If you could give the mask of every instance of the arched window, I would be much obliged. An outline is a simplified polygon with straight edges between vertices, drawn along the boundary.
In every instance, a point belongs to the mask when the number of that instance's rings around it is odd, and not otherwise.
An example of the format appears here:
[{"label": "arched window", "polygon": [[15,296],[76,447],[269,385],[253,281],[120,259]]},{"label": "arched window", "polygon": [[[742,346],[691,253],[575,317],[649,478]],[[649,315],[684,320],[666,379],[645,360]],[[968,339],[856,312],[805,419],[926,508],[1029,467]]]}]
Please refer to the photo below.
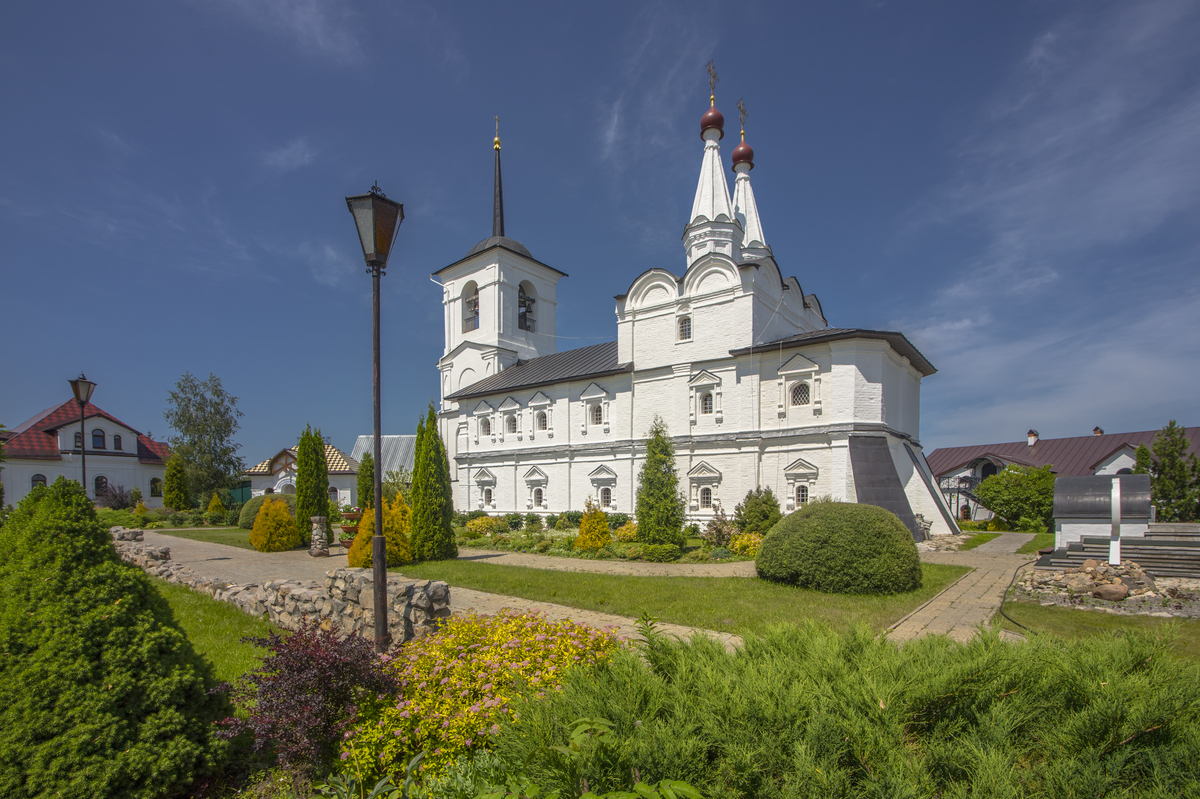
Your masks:
[{"label": "arched window", "polygon": [[603,423],[603,415],[602,406],[598,403],[592,405],[590,409],[590,419],[592,425],[599,425]]},{"label": "arched window", "polygon": [[267,487],[264,491],[265,494],[270,495],[274,494],[276,490],[272,487]]},{"label": "arched window", "polygon": [[463,309],[462,332],[469,332],[479,328],[479,295],[477,283],[472,281],[467,283],[463,290],[462,301]]},{"label": "arched window", "polygon": [[485,488],[483,492],[484,498],[484,504],[487,506],[491,506],[493,503],[493,492],[491,488]]},{"label": "arched window", "polygon": [[981,474],[981,479],[985,479],[989,477],[997,474],[998,470],[997,466],[993,462],[988,462],[982,467]]},{"label": "arched window", "polygon": [[74,432],[74,448],[81,450],[83,449],[83,432]]},{"label": "arched window", "polygon": [[683,316],[679,318],[678,325],[678,340],[685,341],[692,339],[692,325],[690,316]]},{"label": "arched window", "polygon": [[700,507],[703,509],[710,509],[712,506],[712,489],[708,487],[703,487],[700,491]]},{"label": "arched window", "polygon": [[331,485],[328,489],[329,502],[336,508],[339,504],[339,492],[337,488]]},{"label": "arched window", "polygon": [[505,423],[506,425],[506,433],[515,434],[518,429],[517,419],[515,414],[511,414],[506,417]]},{"label": "arched window", "polygon": [[92,432],[92,445],[93,449],[106,449],[105,435],[104,431],[99,429],[94,429]]},{"label": "arched window", "polygon": [[796,384],[792,387],[791,394],[791,406],[802,406],[810,404],[810,389],[807,383],[801,382]]},{"label": "arched window", "polygon": [[547,430],[548,426],[547,414],[544,412],[539,412],[536,416],[536,426],[539,431],[543,431]]},{"label": "arched window", "polygon": [[609,508],[612,506],[612,489],[609,487],[602,487],[600,491],[600,502],[602,507]]},{"label": "arched window", "polygon": [[479,421],[479,431],[481,436],[491,436],[491,426],[490,419],[486,417],[482,417]]},{"label": "arched window", "polygon": [[162,480],[158,478],[151,478],[150,483],[150,497],[162,497]]},{"label": "arched window", "polygon": [[1132,469],[1128,468],[1122,468],[1117,471],[1116,474],[1120,475],[1133,474]]},{"label": "arched window", "polygon": [[971,520],[972,516],[972,512],[971,507],[969,503],[964,503],[960,510],[960,516],[962,520]]},{"label": "arched window", "polygon": [[296,486],[292,483],[287,483],[282,486],[281,493],[289,495],[293,495],[296,494]]},{"label": "arched window", "polygon": [[45,487],[47,484],[47,480],[44,474],[34,474],[31,479],[31,488],[35,488],[39,486]]},{"label": "arched window", "polygon": [[113,435],[113,449],[116,451],[122,451],[122,437],[119,435]]},{"label": "arched window", "polygon": [[106,476],[97,476],[94,480],[94,491],[97,498],[104,496],[107,492],[108,488],[108,482]]},{"label": "arched window", "polygon": [[523,283],[519,286],[518,299],[518,329],[530,332],[536,332],[534,308],[536,302],[532,288],[529,284]]},{"label": "arched window", "polygon": [[544,496],[542,488],[535,488],[533,494],[533,502],[534,506],[539,508],[543,506],[543,500]]},{"label": "arched window", "polygon": [[700,399],[700,413],[705,415],[713,413],[713,393],[703,393]]},{"label": "arched window", "polygon": [[809,491],[807,485],[798,485],[796,488],[796,492],[795,501],[798,508],[806,504],[809,499]]}]

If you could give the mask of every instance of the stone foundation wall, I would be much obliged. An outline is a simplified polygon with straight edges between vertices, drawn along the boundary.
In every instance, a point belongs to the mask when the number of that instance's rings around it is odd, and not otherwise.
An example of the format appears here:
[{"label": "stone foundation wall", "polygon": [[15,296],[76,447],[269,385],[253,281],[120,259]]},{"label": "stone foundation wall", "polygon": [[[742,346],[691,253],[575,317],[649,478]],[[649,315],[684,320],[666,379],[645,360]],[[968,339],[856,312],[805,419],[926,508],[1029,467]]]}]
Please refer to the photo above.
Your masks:
[{"label": "stone foundation wall", "polygon": [[[374,586],[371,570],[350,568],[329,570],[324,581],[275,580],[261,584],[239,585],[202,578],[190,569],[171,561],[169,547],[155,547],[143,543],[141,531],[115,527],[112,531],[114,546],[122,560],[137,566],[150,575],[202,592],[218,600],[232,603],[250,615],[267,615],[271,622],[288,629],[296,629],[304,618],[317,622],[323,628],[373,639],[374,609]],[[389,575],[387,591],[389,631],[393,641],[399,643],[423,636],[437,630],[442,619],[450,616],[450,588],[445,582],[415,580]]]}]

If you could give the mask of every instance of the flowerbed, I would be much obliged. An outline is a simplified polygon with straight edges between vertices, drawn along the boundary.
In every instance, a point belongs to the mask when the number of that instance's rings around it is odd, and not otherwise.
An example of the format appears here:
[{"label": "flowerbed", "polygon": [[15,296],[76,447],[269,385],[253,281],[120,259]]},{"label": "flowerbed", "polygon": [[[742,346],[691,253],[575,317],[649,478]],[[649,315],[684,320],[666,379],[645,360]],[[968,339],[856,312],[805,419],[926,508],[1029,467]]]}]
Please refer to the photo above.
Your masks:
[{"label": "flowerbed", "polygon": [[[459,547],[538,554],[585,559],[701,563],[752,560],[757,550],[757,543],[740,551],[706,545],[680,548],[670,545],[671,555],[664,560],[661,547],[622,539],[620,535],[606,545],[596,549],[581,549],[576,546],[577,530],[549,530],[532,532],[514,531],[489,535],[479,533],[478,528],[486,526],[488,520],[478,519],[471,522],[486,522],[473,530],[459,527],[457,542]],[[758,535],[748,534],[739,538],[758,539]]]},{"label": "flowerbed", "polygon": [[403,773],[404,767],[416,753],[428,752],[421,769],[436,774],[459,755],[484,747],[489,738],[500,730],[498,724],[513,720],[512,700],[523,693],[543,697],[546,691],[557,689],[567,668],[604,661],[619,644],[614,634],[568,621],[551,621],[537,614],[506,612],[496,616],[468,615],[449,619],[439,633],[411,642],[393,654],[387,664],[400,686],[399,696],[373,696],[362,703],[357,727],[347,734],[341,757],[347,767],[370,785],[386,774]]}]

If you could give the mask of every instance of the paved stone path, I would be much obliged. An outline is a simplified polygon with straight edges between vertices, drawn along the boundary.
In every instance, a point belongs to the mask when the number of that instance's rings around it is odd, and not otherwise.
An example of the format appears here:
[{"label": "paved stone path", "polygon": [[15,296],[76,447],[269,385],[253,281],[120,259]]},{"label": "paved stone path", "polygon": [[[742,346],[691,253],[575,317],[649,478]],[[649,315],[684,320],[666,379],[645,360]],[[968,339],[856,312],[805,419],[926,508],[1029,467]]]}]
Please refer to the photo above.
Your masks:
[{"label": "paved stone path", "polygon": [[988,624],[999,608],[1005,592],[1017,568],[1033,560],[1033,556],[1017,554],[1016,550],[1033,538],[1033,534],[1005,533],[971,551],[922,552],[922,561],[969,566],[975,570],[965,575],[927,603],[893,625],[887,633],[892,640],[903,641],[929,634],[944,634],[961,643],[973,639],[980,626]]},{"label": "paved stone path", "polygon": [[[328,570],[347,567],[346,555],[335,546],[329,558],[313,558],[304,550],[275,553],[263,553],[220,544],[197,541],[145,530],[144,544],[170,547],[172,560],[186,566],[201,577],[237,584],[259,584],[270,580],[281,579],[323,581]],[[599,628],[612,628],[622,638],[636,638],[636,619],[467,589],[451,585],[451,610],[455,613],[475,612],[490,615],[505,609],[541,612],[551,619],[568,619]],[[678,625],[659,623],[658,628],[666,634],[687,638],[699,631],[721,642],[729,649],[741,645],[741,638],[735,635]],[[573,559],[524,556],[534,561],[569,561]],[[479,552],[475,550],[463,550],[467,560]],[[586,561],[600,565],[611,565],[602,561]],[[660,566],[669,564],[641,564]]]}]

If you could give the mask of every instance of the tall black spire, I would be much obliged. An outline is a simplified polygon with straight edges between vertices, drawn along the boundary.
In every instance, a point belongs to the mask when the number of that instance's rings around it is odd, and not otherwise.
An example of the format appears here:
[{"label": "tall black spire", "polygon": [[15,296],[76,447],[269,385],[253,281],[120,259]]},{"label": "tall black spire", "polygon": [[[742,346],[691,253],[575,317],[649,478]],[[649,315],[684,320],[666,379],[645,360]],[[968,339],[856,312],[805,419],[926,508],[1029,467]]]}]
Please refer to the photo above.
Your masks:
[{"label": "tall black spire", "polygon": [[495,160],[494,191],[493,226],[493,237],[501,237],[505,236],[504,223],[501,168],[500,152],[501,148],[501,143],[498,131],[498,117],[496,117],[496,136],[494,140]]}]

